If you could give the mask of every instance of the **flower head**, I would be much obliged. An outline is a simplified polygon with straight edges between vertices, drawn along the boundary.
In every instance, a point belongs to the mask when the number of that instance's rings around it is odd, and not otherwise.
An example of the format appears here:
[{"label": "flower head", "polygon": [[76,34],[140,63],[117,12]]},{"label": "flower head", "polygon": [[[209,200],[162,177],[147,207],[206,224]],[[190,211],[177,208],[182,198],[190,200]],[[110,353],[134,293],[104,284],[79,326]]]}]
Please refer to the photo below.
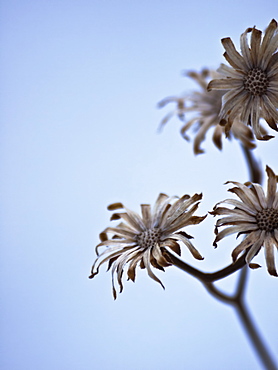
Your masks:
[{"label": "flower head", "polygon": [[[224,55],[231,67],[222,64],[218,70],[225,78],[211,80],[208,86],[208,90],[225,90],[220,116],[223,124],[226,124],[226,130],[229,131],[238,115],[241,121],[252,126],[257,139],[262,140],[268,140],[274,136],[266,135],[260,130],[259,119],[263,118],[271,128],[277,131],[278,114],[277,110],[278,106],[278,41],[277,22],[273,19],[268,26],[262,38],[262,32],[254,27],[248,28],[241,36],[240,40],[241,54],[236,50],[231,38],[223,38],[221,41],[226,51]],[[251,32],[250,43],[249,47],[248,36]]]},{"label": "flower head", "polygon": [[[163,100],[159,103],[159,107],[163,107],[168,103],[173,102],[177,102],[177,108],[166,116],[161,123],[162,126],[167,123],[170,118],[174,115],[177,115],[181,120],[186,122],[181,129],[182,136],[187,140],[190,138],[185,134],[191,127],[197,132],[194,141],[194,145],[193,149],[195,154],[199,154],[204,152],[200,145],[205,140],[206,132],[214,126],[213,141],[217,148],[221,150],[222,148],[222,135],[226,134],[227,137],[231,137],[230,133],[226,131],[224,126],[219,125],[220,120],[219,115],[221,110],[222,98],[225,92],[216,90],[210,91],[207,90],[207,86],[209,81],[221,76],[217,72],[208,69],[204,69],[200,72],[191,71],[186,74],[196,81],[201,89],[184,96],[176,97],[169,97]],[[237,119],[235,119],[231,132],[233,136],[241,141],[244,146],[250,149],[254,148],[256,146],[253,141],[254,139],[251,129]],[[189,113],[194,112],[197,114],[192,118],[185,121],[185,113]]]},{"label": "flower head", "polygon": [[[193,256],[197,259],[204,259],[195,248],[190,241],[192,237],[183,231],[177,231],[186,226],[200,223],[206,216],[201,217],[193,215],[198,207],[199,201],[202,197],[202,194],[196,194],[191,197],[189,195],[185,195],[180,198],[176,197],[170,197],[161,193],[158,197],[152,210],[150,204],[141,204],[141,210],[142,216],[126,208],[120,203],[116,203],[107,207],[110,211],[121,209],[125,211],[115,213],[111,216],[111,220],[117,220],[121,219],[123,221],[115,227],[107,227],[100,235],[101,242],[96,246],[97,259],[92,267],[91,274],[89,278],[93,278],[99,272],[99,268],[103,263],[108,262],[108,271],[112,266],[112,277],[113,295],[115,300],[117,295],[115,287],[114,275],[117,274],[117,281],[121,292],[123,290],[122,277],[125,265],[128,265],[127,272],[128,279],[135,281],[135,270],[138,263],[141,268],[146,268],[148,275],[163,286],[161,282],[153,272],[151,266],[164,271],[164,267],[172,265],[163,252],[166,246],[179,255],[181,254],[179,242],[185,244]],[[106,248],[99,254],[99,248]],[[111,238],[107,237],[109,233],[113,236]]]},{"label": "flower head", "polygon": [[[222,215],[227,216],[219,219],[216,224],[216,237],[214,243],[216,247],[218,241],[231,234],[235,233],[247,235],[244,240],[233,250],[232,255],[234,262],[242,251],[248,250],[246,257],[246,261],[251,268],[261,267],[257,264],[251,263],[251,261],[259,252],[262,247],[264,247],[267,267],[269,274],[274,276],[278,276],[275,266],[274,253],[275,248],[278,249],[278,199],[277,184],[278,178],[270,167],[266,166],[266,170],[268,177],[267,195],[266,196],[261,186],[257,184],[251,183],[242,184],[237,182],[228,182],[237,186],[228,190],[236,195],[242,200],[227,199],[217,204],[211,214],[216,215]],[[235,207],[233,209],[217,206],[222,203],[226,203]],[[222,230],[218,234],[218,227],[232,225]]]}]

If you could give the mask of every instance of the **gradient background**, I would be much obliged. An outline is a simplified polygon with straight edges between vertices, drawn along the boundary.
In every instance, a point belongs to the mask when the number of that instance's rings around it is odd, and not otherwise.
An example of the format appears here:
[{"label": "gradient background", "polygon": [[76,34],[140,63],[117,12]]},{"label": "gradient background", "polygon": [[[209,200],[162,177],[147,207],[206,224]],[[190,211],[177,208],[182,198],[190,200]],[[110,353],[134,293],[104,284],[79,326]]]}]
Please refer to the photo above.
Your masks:
[{"label": "gradient background", "polygon": [[[248,173],[237,141],[225,141],[222,154],[211,144],[211,131],[204,146],[206,153],[197,157],[193,155],[192,144],[183,140],[178,132],[182,124],[174,118],[159,135],[156,130],[162,118],[172,109],[170,105],[162,110],[156,108],[157,102],[168,95],[176,95],[197,85],[181,75],[183,69],[199,70],[205,66],[217,68],[224,60],[220,38],[230,36],[238,46],[240,34],[248,27],[255,26],[264,30],[272,18],[277,18],[278,2],[273,0],[197,1],[137,1],[10,0],[1,2],[1,185],[1,370],[72,370],[103,369],[107,370],[226,369],[262,369],[232,309],[211,297],[198,281],[172,266],[159,275],[166,287],[165,291],[156,283],[148,278],[145,271],[138,270],[136,285],[126,281],[123,294],[114,302],[111,291],[111,275],[103,269],[94,280],[87,279],[95,257],[94,246],[99,242],[98,235],[109,223],[110,214],[105,207],[112,202],[121,201],[131,209],[139,211],[139,203],[153,203],[159,192],[180,196],[186,193],[204,192],[204,200],[197,214],[204,215],[218,201],[230,197],[222,183],[228,180],[247,181]],[[277,361],[278,333],[277,329],[278,281],[266,273],[263,252],[255,260],[263,265],[262,269],[250,272],[247,301],[258,324]],[[184,249],[183,259],[207,271],[214,271],[231,263],[230,253],[236,244],[234,236],[224,239],[216,250],[212,247],[214,218],[210,216],[201,225],[186,230],[195,236],[194,244],[206,258],[199,263]],[[263,166],[269,165],[277,172],[277,137],[270,142],[260,142],[255,152]],[[233,291],[235,277],[218,284],[229,291]]]}]

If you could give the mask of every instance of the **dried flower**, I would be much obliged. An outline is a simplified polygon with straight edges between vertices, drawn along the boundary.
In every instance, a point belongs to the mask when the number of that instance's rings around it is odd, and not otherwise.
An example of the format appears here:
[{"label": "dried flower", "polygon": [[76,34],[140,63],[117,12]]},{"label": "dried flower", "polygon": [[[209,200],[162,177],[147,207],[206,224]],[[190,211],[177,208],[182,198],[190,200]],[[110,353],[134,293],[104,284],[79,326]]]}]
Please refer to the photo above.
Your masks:
[{"label": "dried flower", "polygon": [[[185,195],[180,198],[176,197],[170,197],[161,193],[157,199],[152,211],[150,204],[141,204],[141,210],[142,216],[126,208],[120,203],[111,204],[108,209],[113,211],[124,208],[125,212],[115,213],[111,216],[111,220],[117,220],[122,219],[122,222],[115,227],[107,227],[100,235],[101,242],[96,247],[97,258],[92,267],[90,278],[92,278],[99,272],[99,268],[103,263],[108,262],[108,271],[112,266],[112,277],[113,295],[115,300],[117,295],[114,282],[114,275],[117,274],[117,281],[121,292],[123,290],[122,277],[125,265],[128,265],[127,274],[128,278],[135,282],[135,270],[138,263],[141,268],[146,268],[148,275],[163,286],[161,282],[152,271],[151,266],[164,271],[164,268],[171,265],[163,253],[163,248],[168,247],[180,256],[181,253],[179,241],[186,245],[193,256],[197,259],[204,259],[194,247],[189,239],[193,238],[183,231],[177,231],[188,225],[199,224],[205,217],[193,216],[193,213],[197,210],[202,194],[196,194],[191,197],[189,195]],[[108,247],[101,253],[99,253],[99,248]],[[108,238],[109,233],[112,237]]]},{"label": "dried flower", "polygon": [[[263,245],[265,249],[265,255],[268,272],[274,276],[278,276],[275,266],[274,254],[275,248],[278,249],[278,199],[277,184],[278,178],[270,167],[266,166],[266,170],[268,177],[267,195],[266,196],[261,186],[250,182],[243,184],[236,182],[228,182],[237,186],[228,190],[236,195],[242,200],[227,199],[217,204],[211,214],[216,215],[223,215],[227,216],[217,220],[215,233],[216,237],[214,243],[216,247],[218,241],[231,234],[238,233],[238,236],[242,234],[247,234],[244,240],[233,250],[232,255],[234,262],[242,251],[247,250],[246,261],[251,268],[261,267],[257,264],[251,263],[252,258],[257,255]],[[217,206],[222,203],[227,203],[236,207],[232,209]],[[218,227],[233,225],[224,229],[218,233]]]},{"label": "dried flower", "polygon": [[[187,140],[190,138],[185,134],[191,127],[197,132],[194,141],[194,154],[202,154],[204,151],[200,146],[205,139],[207,131],[214,126],[213,141],[217,148],[221,150],[222,148],[222,136],[224,133],[230,138],[229,132],[225,132],[225,128],[219,125],[220,120],[219,115],[221,110],[222,98],[225,92],[216,90],[208,92],[207,85],[210,80],[220,77],[220,74],[212,70],[204,69],[200,72],[190,71],[185,74],[197,82],[201,89],[198,91],[194,91],[190,94],[178,97],[170,97],[166,98],[159,103],[158,106],[162,107],[171,102],[177,103],[177,108],[166,116],[161,123],[161,127],[167,123],[172,116],[177,115],[181,120],[186,122],[181,129],[182,136]],[[236,119],[231,131],[234,137],[240,140],[244,146],[251,149],[257,146],[253,143],[254,138],[251,129],[237,119]],[[189,120],[185,120],[185,113],[189,113],[192,112],[196,112],[195,116]]]},{"label": "dried flower", "polygon": [[[262,140],[268,140],[274,136],[266,135],[261,132],[259,122],[260,118],[264,118],[270,127],[277,131],[278,114],[277,110],[278,106],[278,41],[277,22],[273,19],[268,26],[263,37],[261,31],[255,28],[247,28],[240,38],[241,55],[236,49],[230,38],[223,38],[221,41],[226,51],[224,55],[231,67],[222,64],[218,70],[225,78],[212,80],[208,86],[208,90],[225,90],[220,116],[223,124],[226,124],[226,130],[229,131],[240,110],[240,115],[239,119],[246,124],[251,125],[257,139]],[[250,47],[248,41],[248,34],[251,33]]]}]

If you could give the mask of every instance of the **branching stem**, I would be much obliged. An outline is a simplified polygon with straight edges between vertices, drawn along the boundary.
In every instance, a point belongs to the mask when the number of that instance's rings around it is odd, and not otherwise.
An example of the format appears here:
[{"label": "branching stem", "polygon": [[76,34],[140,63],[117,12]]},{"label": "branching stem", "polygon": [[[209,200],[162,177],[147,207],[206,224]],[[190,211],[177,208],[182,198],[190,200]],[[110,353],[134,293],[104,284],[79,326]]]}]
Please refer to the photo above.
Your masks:
[{"label": "branching stem", "polygon": [[258,162],[254,157],[253,155],[253,151],[249,149],[242,145],[241,146],[242,150],[246,160],[249,172],[250,180],[251,182],[255,183],[262,184],[263,174],[263,173],[260,166]]},{"label": "branching stem", "polygon": [[[244,295],[247,282],[247,269],[245,258],[249,249],[237,260],[228,266],[218,271],[211,273],[205,273],[189,265],[164,248],[162,252],[167,260],[172,264],[196,278],[202,283],[209,293],[219,300],[234,307],[247,334],[254,348],[256,353],[264,366],[266,370],[277,370],[275,363],[270,354],[266,345],[263,341],[255,324],[251,317],[244,300]],[[242,145],[242,149],[249,169],[250,182],[262,184],[262,172],[258,163],[250,149],[248,149]],[[214,284],[215,281],[222,279],[234,273],[240,269],[239,278],[234,295],[228,295],[217,288]]]},{"label": "branching stem", "polygon": [[251,318],[250,312],[248,310],[244,298],[244,294],[246,285],[247,267],[246,265],[240,272],[240,276],[238,282],[236,291],[234,295],[228,295],[222,292],[216,287],[211,283],[203,283],[207,289],[213,296],[221,301],[234,307],[247,334],[262,364],[268,370],[277,370],[275,363],[271,356],[256,327],[255,322]]},{"label": "branching stem", "polygon": [[[234,307],[249,338],[258,356],[266,370],[277,370],[275,363],[271,356],[256,327],[254,322],[251,317],[244,300],[244,295],[247,282],[247,273],[248,269],[246,265],[245,258],[247,251],[234,263],[219,271],[212,273],[205,273],[187,264],[175,256],[167,250],[164,250],[163,253],[166,258],[171,261],[172,264],[198,279],[202,283],[209,293],[219,300]],[[240,269],[239,275],[240,274],[235,293],[232,295],[228,295],[217,288],[213,283],[232,274]]]},{"label": "branching stem", "polygon": [[216,281],[224,278],[232,274],[240,269],[246,265],[245,257],[247,253],[246,251],[238,260],[224,268],[220,270],[213,273],[206,273],[199,270],[186,263],[179,258],[172,254],[169,250],[163,249],[163,253],[166,259],[170,260],[171,263],[177,267],[188,273],[194,277],[199,279],[202,283],[208,283]]}]

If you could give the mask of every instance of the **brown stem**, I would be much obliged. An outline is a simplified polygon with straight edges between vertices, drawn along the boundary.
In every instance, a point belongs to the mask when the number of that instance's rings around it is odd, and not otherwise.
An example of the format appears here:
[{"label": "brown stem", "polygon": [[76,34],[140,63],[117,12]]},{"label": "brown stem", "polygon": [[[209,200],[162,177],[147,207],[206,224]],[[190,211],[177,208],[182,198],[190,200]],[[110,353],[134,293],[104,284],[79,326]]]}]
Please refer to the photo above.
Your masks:
[{"label": "brown stem", "polygon": [[244,290],[246,283],[247,265],[240,271],[240,275],[236,291],[234,295],[230,295],[226,294],[221,291],[212,283],[204,283],[204,285],[209,292],[216,298],[227,304],[228,304],[234,307],[248,336],[249,339],[266,370],[277,370],[277,367],[264,342],[254,322],[251,318],[250,314],[244,301]]},{"label": "brown stem", "polygon": [[249,173],[250,181],[255,183],[262,184],[263,173],[261,169],[261,167],[256,159],[254,158],[252,150],[251,150],[247,148],[243,145],[241,145],[245,158],[247,162],[248,170],[249,168]]},{"label": "brown stem", "polygon": [[194,277],[199,279],[202,283],[210,283],[224,278],[232,274],[240,269],[246,265],[245,257],[248,251],[245,252],[238,260],[224,268],[220,270],[213,273],[206,273],[199,270],[191,266],[183,261],[179,258],[172,254],[170,251],[163,248],[162,252],[165,258],[171,263],[182,270],[188,273]]},{"label": "brown stem", "polygon": [[244,294],[244,288],[246,287],[246,283],[247,271],[248,271],[247,266],[245,266],[241,269],[240,274],[240,276],[238,282],[236,291],[234,295],[229,295],[222,292],[211,282],[207,283],[205,281],[204,285],[206,288],[214,297],[219,299],[225,303],[232,304],[236,301],[242,299]]},{"label": "brown stem", "polygon": [[234,306],[245,329],[251,342],[254,347],[259,358],[267,370],[277,370],[278,368],[275,363],[270,354],[257,329],[253,320],[252,320],[247,308],[242,299],[239,299],[234,301]]}]

